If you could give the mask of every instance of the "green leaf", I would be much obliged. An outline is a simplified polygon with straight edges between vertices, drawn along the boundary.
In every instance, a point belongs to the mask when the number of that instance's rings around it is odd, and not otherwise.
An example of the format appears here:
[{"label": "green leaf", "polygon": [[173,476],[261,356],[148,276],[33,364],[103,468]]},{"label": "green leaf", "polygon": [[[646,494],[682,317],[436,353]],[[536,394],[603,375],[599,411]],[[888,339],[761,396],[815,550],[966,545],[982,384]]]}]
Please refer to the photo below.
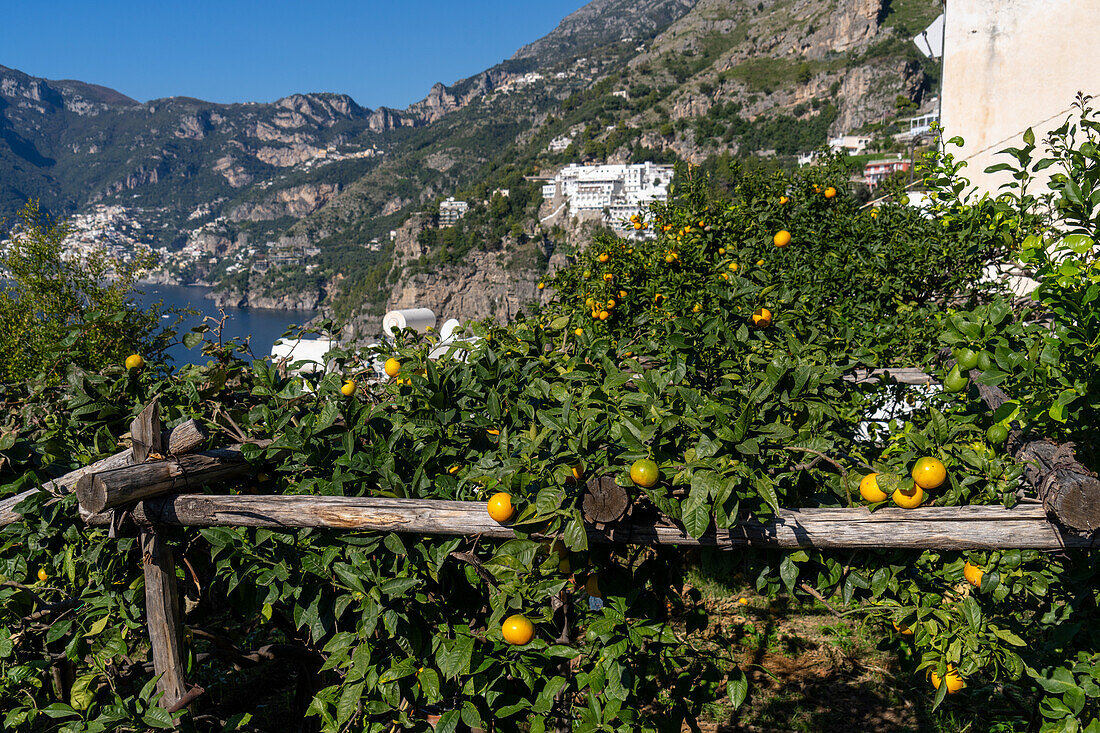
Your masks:
[{"label": "green leaf", "polygon": [[194,331],[190,331],[182,336],[182,343],[188,350],[193,348],[203,341],[203,334]]},{"label": "green leaf", "polygon": [[747,697],[748,691],[748,681],[742,670],[736,668],[730,675],[729,681],[727,683],[727,693],[734,710],[739,709],[744,703]]},{"label": "green leaf", "polygon": [[789,592],[793,593],[794,585],[798,578],[799,574],[799,568],[797,564],[793,562],[790,556],[786,554],[783,558],[780,564],[780,576],[784,584],[787,588]]},{"label": "green leaf", "polygon": [[709,500],[713,493],[717,493],[720,488],[720,479],[714,471],[696,471],[692,478],[688,496],[681,506],[681,518],[689,535],[697,540],[707,531],[711,520]]}]

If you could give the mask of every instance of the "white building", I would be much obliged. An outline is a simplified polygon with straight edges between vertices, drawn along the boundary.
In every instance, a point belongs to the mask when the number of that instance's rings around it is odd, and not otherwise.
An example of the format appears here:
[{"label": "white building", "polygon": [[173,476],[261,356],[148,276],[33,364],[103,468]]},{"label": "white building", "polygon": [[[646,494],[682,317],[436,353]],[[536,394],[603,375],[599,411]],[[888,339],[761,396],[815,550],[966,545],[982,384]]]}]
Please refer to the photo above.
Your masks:
[{"label": "white building", "polygon": [[618,227],[625,220],[654,201],[663,201],[668,199],[668,188],[673,176],[673,166],[648,162],[634,165],[621,164],[588,166],[572,164],[559,171],[553,180],[543,186],[543,198],[552,201],[563,197],[573,214],[590,213],[602,213],[604,223]]},{"label": "white building", "polygon": [[468,201],[456,201],[454,197],[448,197],[445,201],[441,202],[439,208],[439,222],[440,226],[453,226],[465,214],[469,207]]},{"label": "white building", "polygon": [[[1025,130],[1032,127],[1037,143],[1075,113],[1072,107],[1077,92],[1100,95],[1100,45],[1095,41],[1100,30],[1100,0],[948,0],[944,28],[942,119],[945,139],[960,135],[965,141],[963,148],[950,147],[950,152],[968,164],[964,173],[981,191],[996,192],[999,185],[1010,180],[1010,172],[984,173],[987,166],[1010,160],[996,152],[1011,146],[1020,147]],[[1046,179],[1055,169],[1050,167],[1038,175]]]},{"label": "white building", "polygon": [[550,140],[547,151],[557,153],[565,151],[572,143],[573,139],[571,136],[563,135]]},{"label": "white building", "polygon": [[863,153],[872,140],[870,136],[845,135],[833,138],[829,140],[829,147],[832,152],[846,151],[851,154],[856,155]]}]

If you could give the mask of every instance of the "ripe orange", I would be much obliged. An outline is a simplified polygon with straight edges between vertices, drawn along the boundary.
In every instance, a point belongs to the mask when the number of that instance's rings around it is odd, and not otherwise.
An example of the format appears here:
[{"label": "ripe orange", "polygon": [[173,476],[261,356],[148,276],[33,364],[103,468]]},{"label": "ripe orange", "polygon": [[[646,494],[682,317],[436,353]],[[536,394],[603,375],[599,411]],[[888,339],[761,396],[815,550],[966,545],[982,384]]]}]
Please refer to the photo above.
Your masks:
[{"label": "ripe orange", "polygon": [[48,578],[48,574],[44,568],[40,568],[37,573],[37,577],[39,581],[45,582]]},{"label": "ripe orange", "polygon": [[543,282],[539,282],[537,287],[538,287],[539,290],[543,290],[545,287],[545,283]]},{"label": "ripe orange", "polygon": [[644,224],[640,222],[635,222],[633,226],[635,230],[640,230],[643,228]]},{"label": "ripe orange", "polygon": [[718,251],[719,255],[724,255],[726,251],[727,250],[723,247],[720,247]]},{"label": "ripe orange", "polygon": [[584,468],[580,463],[571,467],[571,474],[572,478],[576,481],[582,481],[584,474]]},{"label": "ripe orange", "polygon": [[888,498],[888,495],[879,488],[877,480],[878,473],[871,473],[864,477],[859,484],[859,488],[860,494],[864,500],[874,503],[884,501]]},{"label": "ripe orange", "polygon": [[618,294],[619,295],[619,299],[622,300],[626,298],[628,293],[624,290],[620,290]]},{"label": "ripe orange", "polygon": [[355,394],[357,390],[357,385],[355,381],[351,380],[348,380],[342,385],[341,390],[342,394],[346,396],[351,396]]},{"label": "ripe orange", "polygon": [[515,614],[506,618],[502,625],[502,635],[505,641],[510,644],[520,646],[528,644],[533,639],[534,633],[534,628],[532,623],[525,617],[519,614]]},{"label": "ripe orange", "polygon": [[607,253],[601,253],[599,256],[599,261],[602,263],[606,263],[609,259],[609,254]]},{"label": "ripe orange", "polygon": [[729,279],[729,274],[727,273],[721,273],[721,278],[724,280],[728,281]]},{"label": "ripe orange", "polygon": [[728,269],[733,272],[735,272],[739,269],[739,265],[735,262],[729,264]]},{"label": "ripe orange", "polygon": [[877,218],[878,216],[878,209],[873,209],[870,213],[871,218]]},{"label": "ripe orange", "polygon": [[385,362],[384,369],[385,373],[390,377],[395,376],[399,371],[401,367],[401,362],[396,359],[391,357]]},{"label": "ripe orange", "polygon": [[789,200],[787,196],[783,195],[785,196],[780,196],[779,201],[781,205],[788,203]]},{"label": "ripe orange", "polygon": [[638,459],[632,465],[630,469],[630,476],[633,483],[644,488],[649,488],[655,485],[658,481],[660,477],[660,473],[659,468],[654,461],[647,459]]},{"label": "ripe orange", "polygon": [[892,625],[896,632],[904,636],[913,635],[914,633],[912,629],[905,625],[900,625],[896,622],[892,622]]},{"label": "ripe orange", "polygon": [[610,313],[606,310],[598,312],[598,319],[602,321],[606,321],[609,317]]},{"label": "ripe orange", "polygon": [[958,673],[956,667],[952,664],[948,664],[946,673],[943,681],[934,670],[929,674],[934,688],[939,689],[941,682],[945,682],[948,695],[956,692],[966,686],[964,680]]},{"label": "ripe orange", "polygon": [[585,585],[586,593],[590,596],[597,598],[603,598],[602,593],[599,588],[598,581],[598,576],[594,573],[588,575]]},{"label": "ripe orange", "polygon": [[838,194],[834,187],[830,186],[825,189],[824,194],[824,198],[829,199],[833,198]]},{"label": "ripe orange", "polygon": [[666,263],[670,263],[674,262],[674,258],[671,254],[667,254],[664,259]]},{"label": "ripe orange", "polygon": [[657,293],[654,298],[654,303],[659,304],[663,302],[665,298],[666,297],[659,293]]},{"label": "ripe orange", "polygon": [[964,566],[963,576],[970,584],[976,588],[980,588],[984,572],[983,568],[973,565],[968,560]]},{"label": "ripe orange", "polygon": [[754,326],[760,328],[768,328],[772,323],[772,314],[767,308],[760,308],[753,313],[751,317]]},{"label": "ripe orange", "polygon": [[575,335],[579,337],[579,336],[583,335],[583,329],[578,327],[574,330]]},{"label": "ripe orange", "polygon": [[791,240],[791,234],[786,230],[781,230],[774,235],[773,242],[775,246],[781,248],[787,246]]},{"label": "ripe orange", "polygon": [[702,311],[702,307],[701,304],[695,304],[693,308],[693,313],[698,313]]},{"label": "ripe orange", "polygon": [[930,457],[921,457],[915,464],[912,470],[912,476],[916,484],[924,489],[933,489],[938,487],[943,484],[946,478],[946,470],[944,464],[936,458]]},{"label": "ripe orange", "polygon": [[611,273],[608,273],[604,274],[603,278],[606,282],[610,282],[614,280],[614,275]]},{"label": "ripe orange", "polygon": [[617,304],[615,300],[613,299],[609,299],[606,304],[606,308],[609,310],[614,308]]},{"label": "ripe orange", "polygon": [[899,488],[894,492],[892,497],[895,504],[903,508],[912,509],[920,506],[924,498],[924,493],[922,488],[915,483],[912,489],[907,490]]},{"label": "ripe orange", "polygon": [[130,354],[125,360],[125,368],[128,370],[136,370],[142,368],[144,365],[144,358],[139,354]]},{"label": "ripe orange", "polygon": [[499,523],[503,523],[509,520],[513,516],[514,512],[510,495],[505,492],[498,492],[491,497],[487,503],[487,511],[491,518]]}]

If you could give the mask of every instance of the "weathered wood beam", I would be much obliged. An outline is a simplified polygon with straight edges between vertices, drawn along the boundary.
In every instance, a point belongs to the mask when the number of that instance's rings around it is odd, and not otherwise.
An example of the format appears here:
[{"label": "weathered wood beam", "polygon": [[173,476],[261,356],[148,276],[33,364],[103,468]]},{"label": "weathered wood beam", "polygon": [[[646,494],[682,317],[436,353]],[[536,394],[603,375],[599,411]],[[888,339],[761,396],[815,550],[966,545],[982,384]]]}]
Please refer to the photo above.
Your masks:
[{"label": "weathered wood beam", "polygon": [[[41,487],[30,489],[14,496],[0,500],[0,527],[19,521],[22,517],[14,511],[15,506],[39,491],[44,491],[56,496],[61,496],[71,492],[83,476],[133,465],[132,449],[128,449],[44,483]],[[207,437],[205,431],[197,421],[189,420],[164,432],[162,442],[172,455],[181,455],[199,448]]]},{"label": "weathered wood beam", "polygon": [[158,703],[165,709],[174,709],[186,693],[182,655],[181,626],[173,554],[162,535],[162,530],[155,527],[143,527],[140,534],[145,584],[147,622],[155,673],[159,676],[157,688],[164,694]]},{"label": "weathered wood beam", "polygon": [[[995,506],[961,507],[933,507],[910,510],[887,508],[872,513],[864,508],[824,508],[781,511],[775,520],[767,522],[746,521],[728,530],[712,531],[696,540],[676,526],[632,521],[601,529],[588,525],[590,542],[653,545],[792,548],[1047,549],[1092,547],[1100,539],[1068,532],[1050,522],[1040,506],[1021,506],[1011,509]],[[512,529],[491,520],[481,502],[317,496],[179,495],[138,502],[130,516],[138,525],[165,524],[189,526],[242,526],[291,530],[302,528],[410,533],[423,535],[480,536],[503,539],[514,537]],[[106,525],[110,514],[104,513],[87,518],[91,524]]]},{"label": "weathered wood beam", "polygon": [[249,476],[254,470],[245,460],[238,446],[185,455],[164,460],[152,461],[82,476],[77,483],[76,492],[82,511],[94,513],[142,499],[199,488],[206,485]]}]

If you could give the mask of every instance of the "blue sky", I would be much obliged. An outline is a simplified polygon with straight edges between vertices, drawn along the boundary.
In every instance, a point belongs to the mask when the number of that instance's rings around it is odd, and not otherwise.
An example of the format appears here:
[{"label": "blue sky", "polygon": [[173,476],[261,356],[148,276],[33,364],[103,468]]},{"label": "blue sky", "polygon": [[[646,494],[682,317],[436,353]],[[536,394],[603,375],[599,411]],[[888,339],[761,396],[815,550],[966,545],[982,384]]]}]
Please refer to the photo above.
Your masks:
[{"label": "blue sky", "polygon": [[338,92],[350,94],[360,105],[402,107],[423,97],[434,82],[452,83],[510,57],[517,48],[551,31],[564,16],[585,4],[585,0],[451,0],[400,0],[385,2],[254,0],[114,0],[90,1],[3,0],[3,20],[0,24],[0,64],[49,79],[74,79],[110,87],[141,101],[168,96],[189,96],[217,102],[270,101],[294,92]]}]

